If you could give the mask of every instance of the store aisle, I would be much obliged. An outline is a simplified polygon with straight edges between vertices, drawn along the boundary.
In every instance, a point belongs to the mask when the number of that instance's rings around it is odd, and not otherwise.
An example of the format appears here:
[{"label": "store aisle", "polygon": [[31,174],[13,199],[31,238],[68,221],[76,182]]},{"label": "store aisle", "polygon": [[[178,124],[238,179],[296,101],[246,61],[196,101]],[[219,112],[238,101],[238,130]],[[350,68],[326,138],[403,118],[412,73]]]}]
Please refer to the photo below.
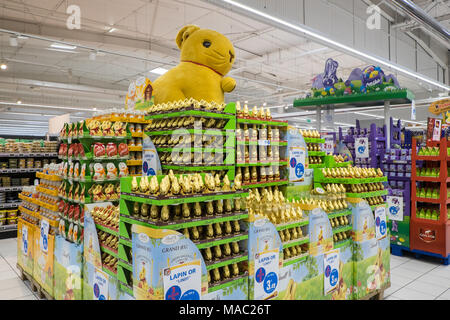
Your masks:
[{"label": "store aisle", "polygon": [[1,239],[0,242],[0,300],[38,300],[37,296],[33,294],[30,284],[28,281],[23,282],[19,277],[19,271],[16,266],[17,262],[17,238]]},{"label": "store aisle", "polygon": [[[426,258],[416,259],[410,255],[402,257],[391,256],[391,287],[385,293],[385,300],[450,300],[450,266],[445,266],[439,263],[435,260]],[[0,300],[34,300],[39,299],[32,292],[28,281],[24,282],[19,279],[19,272],[16,267],[17,259],[17,238],[0,240]]]},{"label": "store aisle", "polygon": [[445,266],[441,264],[435,259],[424,257],[417,259],[408,254],[408,255],[401,257],[391,255],[391,287],[385,293],[385,300],[450,300],[450,266]]}]

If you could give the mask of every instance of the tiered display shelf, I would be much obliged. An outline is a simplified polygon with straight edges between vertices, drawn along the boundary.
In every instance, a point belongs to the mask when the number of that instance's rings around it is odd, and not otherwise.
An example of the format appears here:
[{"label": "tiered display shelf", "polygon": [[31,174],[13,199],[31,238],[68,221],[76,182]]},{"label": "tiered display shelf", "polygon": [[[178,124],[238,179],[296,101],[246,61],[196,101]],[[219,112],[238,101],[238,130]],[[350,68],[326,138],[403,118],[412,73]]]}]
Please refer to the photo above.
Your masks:
[{"label": "tiered display shelf", "polygon": [[[32,185],[34,180],[42,169],[44,159],[50,161],[57,159],[57,153],[46,152],[16,153],[2,152],[0,155],[0,162],[3,162],[10,167],[2,167],[0,170],[0,191],[4,202],[0,203],[0,210],[18,208],[20,204],[20,199],[19,192],[21,192],[24,186]],[[3,225],[3,219],[0,225],[3,231],[0,231],[0,237],[15,237],[18,235],[11,231],[18,226],[14,224],[14,228],[7,225]],[[19,164],[19,160],[25,160],[27,164]],[[36,162],[36,161],[42,162],[40,166]],[[38,158],[34,160],[29,158]],[[30,166],[29,160],[32,162]]]},{"label": "tiered display shelf", "polygon": [[[155,122],[167,120],[167,122],[157,128],[147,125],[145,134],[151,137],[153,142],[157,148],[163,171],[165,173],[172,169],[175,173],[209,171],[210,172],[223,171],[227,174],[230,181],[234,180],[235,170],[235,150],[236,144],[235,140],[236,118],[235,116],[236,108],[234,103],[229,103],[222,112],[214,111],[199,110],[191,108],[187,108],[183,111],[154,113],[146,116],[146,120]],[[179,144],[169,145],[168,141],[177,135],[185,135],[189,134],[195,139],[188,144]],[[183,127],[167,127],[167,124],[176,119],[189,119],[193,119],[192,123]],[[171,157],[173,151],[177,151],[182,155],[189,152],[193,156],[188,159],[176,159],[175,163],[172,159],[166,160]],[[211,147],[202,144],[205,140],[214,141],[219,142]],[[206,155],[211,155],[212,159],[205,159]],[[200,120],[205,122],[200,126]],[[213,124],[207,123],[211,121]],[[217,140],[216,136],[220,136]],[[200,141],[195,140],[201,138]]]},{"label": "tiered display shelf", "polygon": [[[382,156],[387,148],[386,129],[386,125],[381,128],[376,126],[376,124],[371,124],[369,130],[360,127],[359,120],[356,120],[356,127],[349,127],[346,135],[343,135],[341,126],[339,129],[339,140],[344,142],[344,143],[350,151],[354,160],[356,166],[378,168],[381,164]],[[359,138],[368,138],[369,150],[369,158],[363,159],[356,158],[355,147],[355,141]]]},{"label": "tiered display shelf", "polygon": [[[121,178],[120,220],[119,227],[118,268],[117,276],[123,290],[132,294],[132,272],[131,233],[132,225],[141,225],[156,229],[165,229],[176,230],[183,233],[188,229],[201,226],[205,228],[214,224],[245,220],[249,217],[246,211],[238,211],[224,212],[220,214],[215,213],[211,215],[207,215],[203,210],[201,216],[193,216],[193,209],[188,219],[181,217],[177,220],[172,220],[164,222],[159,219],[156,221],[148,217],[141,216],[140,213],[135,214],[133,209],[136,203],[143,204],[154,205],[161,209],[161,207],[167,205],[171,206],[185,204],[204,203],[212,201],[217,201],[232,200],[249,196],[247,192],[243,190],[237,191],[221,191],[201,194],[183,195],[176,195],[162,198],[131,191],[131,177]],[[237,232],[235,230],[230,234],[223,233],[219,235],[214,233],[214,237],[203,239],[190,238],[197,246],[201,250],[214,247],[243,241],[248,239],[248,232],[242,229]],[[207,271],[217,268],[248,260],[247,251],[241,251],[236,254],[216,260],[209,261],[205,260]],[[236,280],[236,277],[220,283],[210,284],[209,289],[209,293],[230,285]],[[158,176],[160,182],[164,176]],[[238,278],[247,277],[241,274]],[[137,178],[138,185],[141,178]],[[204,173],[200,175],[204,178]]]},{"label": "tiered display shelf", "polygon": [[383,172],[388,178],[388,183],[390,188],[389,195],[403,198],[403,221],[389,220],[389,226],[391,237],[391,245],[399,246],[408,250],[410,246],[409,239],[411,208],[411,153],[412,153],[411,144],[406,144],[402,143],[402,131],[401,120],[398,120],[395,126],[392,116],[390,119],[390,147],[383,156]]},{"label": "tiered display shelf", "polygon": [[285,186],[288,184],[287,173],[288,164],[287,160],[287,131],[288,123],[285,121],[269,120],[256,117],[250,115],[246,116],[242,113],[237,114],[236,135],[236,174],[241,173],[243,180],[243,187],[248,189],[251,188],[261,188],[273,186]]},{"label": "tiered display shelf", "polygon": [[[444,264],[449,264],[450,246],[450,222],[447,209],[448,199],[447,183],[450,182],[450,178],[448,174],[448,162],[450,158],[447,152],[448,142],[446,138],[443,138],[439,141],[426,141],[426,147],[439,147],[439,156],[418,156],[416,152],[417,148],[417,141],[413,138],[412,145],[412,159],[411,196],[412,200],[411,221],[410,235],[411,251],[419,253],[437,256],[444,259]],[[417,184],[428,182],[427,187],[439,188],[439,199],[434,199],[418,197]],[[425,177],[417,176],[417,161],[424,161],[423,168],[432,168],[439,171],[438,177]],[[438,217],[429,214],[428,210],[433,211],[438,213]],[[426,215],[422,214],[426,211]]]}]

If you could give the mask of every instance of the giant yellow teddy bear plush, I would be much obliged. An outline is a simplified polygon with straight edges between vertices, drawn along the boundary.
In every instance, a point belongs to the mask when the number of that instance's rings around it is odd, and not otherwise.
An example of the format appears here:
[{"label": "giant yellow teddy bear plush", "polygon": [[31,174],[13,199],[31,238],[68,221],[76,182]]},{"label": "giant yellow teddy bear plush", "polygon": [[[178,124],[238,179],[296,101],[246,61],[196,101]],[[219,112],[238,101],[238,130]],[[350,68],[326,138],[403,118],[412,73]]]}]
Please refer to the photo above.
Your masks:
[{"label": "giant yellow teddy bear plush", "polygon": [[180,30],[176,38],[176,42],[181,51],[180,63],[153,82],[155,104],[164,103],[192,98],[199,101],[203,99],[208,102],[214,101],[218,103],[224,103],[224,92],[229,92],[233,91],[236,85],[236,81],[230,77],[224,77],[230,70],[235,60],[235,50],[230,40],[223,35],[213,30],[202,29],[193,25],[187,25]]}]

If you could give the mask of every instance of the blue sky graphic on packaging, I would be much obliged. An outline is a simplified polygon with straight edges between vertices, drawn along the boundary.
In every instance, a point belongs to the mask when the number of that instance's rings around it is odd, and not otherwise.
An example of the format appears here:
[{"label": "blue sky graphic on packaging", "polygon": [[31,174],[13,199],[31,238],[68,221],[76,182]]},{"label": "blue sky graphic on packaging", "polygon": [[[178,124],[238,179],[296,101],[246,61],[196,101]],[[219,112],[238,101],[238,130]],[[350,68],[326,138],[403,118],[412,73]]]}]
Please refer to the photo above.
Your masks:
[{"label": "blue sky graphic on packaging", "polygon": [[371,239],[375,237],[375,223],[372,210],[366,201],[361,201],[352,207],[352,212],[353,230],[355,234],[355,241],[362,241]]},{"label": "blue sky graphic on packaging", "polygon": [[249,299],[259,300],[275,298],[278,294],[279,290],[279,269],[282,264],[282,243],[278,233],[274,225],[265,218],[257,215],[254,221],[249,223],[249,238],[248,242],[249,262]]},{"label": "blue sky graphic on packaging", "polygon": [[[97,206],[102,206],[106,207],[112,204],[109,202],[98,204],[90,204],[86,205],[84,220],[84,254],[83,275],[83,299],[86,300],[96,299],[95,294],[95,286],[94,286],[96,270],[102,270],[101,257],[101,252],[99,244],[98,236],[94,221],[91,214],[91,210]],[[105,273],[102,275],[107,279],[108,283],[107,285],[108,291],[107,295],[104,295],[105,299],[114,300],[118,300],[120,293],[120,287],[118,290],[118,280]]]},{"label": "blue sky graphic on packaging", "polygon": [[298,129],[293,127],[289,126],[287,132],[288,151],[289,159],[289,181],[291,182],[302,183],[305,178],[306,163],[307,151],[307,146],[302,135],[300,134]]},{"label": "blue sky graphic on packaging", "polygon": [[54,290],[55,299],[64,300],[82,300],[82,271],[83,249],[83,245],[73,243],[66,240],[58,234],[55,238],[55,253],[54,257],[55,271],[55,279]]},{"label": "blue sky graphic on packaging", "polygon": [[331,225],[327,215],[321,208],[316,208],[309,212],[309,226],[310,248],[310,254],[314,256],[321,254],[330,250],[333,248],[333,234]]},{"label": "blue sky graphic on packaging", "polygon": [[106,206],[111,204],[110,202],[102,204],[90,204],[86,205],[84,220],[84,258],[85,264],[88,263],[92,264],[94,267],[101,268],[101,254],[100,249],[96,227],[91,214],[91,210],[96,206]]},{"label": "blue sky graphic on packaging", "polygon": [[168,300],[201,299],[203,295],[207,293],[207,275],[206,266],[199,250],[193,242],[186,238],[182,234],[172,230],[161,230],[153,229],[133,224],[132,235],[133,267],[133,289],[135,298],[139,300],[158,299],[163,299]]},{"label": "blue sky graphic on packaging", "polygon": [[230,287],[225,288],[214,291],[202,296],[202,300],[248,300],[248,282],[247,278],[243,278],[238,284],[230,288]]},{"label": "blue sky graphic on packaging", "polygon": [[143,144],[142,158],[143,160],[142,165],[142,169],[143,175],[150,176],[162,174],[162,169],[158,153],[150,137],[145,134],[143,136]]}]

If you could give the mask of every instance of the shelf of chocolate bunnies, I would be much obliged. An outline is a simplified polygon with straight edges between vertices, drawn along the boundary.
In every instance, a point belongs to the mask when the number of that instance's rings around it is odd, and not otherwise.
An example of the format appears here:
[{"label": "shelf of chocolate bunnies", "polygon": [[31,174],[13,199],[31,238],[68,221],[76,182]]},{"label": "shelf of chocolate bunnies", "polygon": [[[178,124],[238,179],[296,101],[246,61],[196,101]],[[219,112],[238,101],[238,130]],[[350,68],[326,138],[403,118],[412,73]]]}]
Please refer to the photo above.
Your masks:
[{"label": "shelf of chocolate bunnies", "polygon": [[248,272],[246,271],[234,277],[216,282],[213,282],[208,285],[208,293],[209,293],[220,290],[225,288],[229,288],[242,282],[247,282]]},{"label": "shelf of chocolate bunnies", "polygon": [[332,230],[334,235],[335,234],[342,232],[349,231],[353,229],[352,225],[350,225],[352,224],[340,227],[334,228]]},{"label": "shelf of chocolate bunnies", "polygon": [[192,108],[188,108],[183,111],[172,111],[164,112],[157,114],[150,114],[146,116],[146,120],[153,120],[170,118],[177,117],[187,117],[192,116],[203,117],[223,119],[233,119],[235,115],[226,111],[233,111],[228,109],[228,105],[223,112],[208,110],[209,111],[200,110]]},{"label": "shelf of chocolate bunnies", "polygon": [[306,143],[325,143],[325,139],[319,138],[314,138],[304,137],[305,144]]},{"label": "shelf of chocolate bunnies", "polygon": [[217,268],[221,267],[235,263],[237,263],[248,260],[248,253],[246,250],[244,251],[234,255],[216,260],[210,261],[205,261],[207,271]]},{"label": "shelf of chocolate bunnies", "polygon": [[239,145],[245,145],[252,146],[250,145],[263,146],[270,146],[268,145],[275,146],[287,146],[287,141],[275,141],[271,140],[255,141],[237,140],[236,139],[236,144]]},{"label": "shelf of chocolate bunnies", "polygon": [[[387,177],[383,175],[380,169],[364,168],[349,167],[347,168],[318,168],[314,169],[314,178],[315,182],[326,183],[353,184],[362,184],[366,183],[387,182]],[[361,175],[365,176],[369,175],[369,177],[361,177]]]},{"label": "shelf of chocolate bunnies", "polygon": [[171,170],[169,169],[180,171],[180,170],[185,171],[192,171],[199,172],[197,171],[217,170],[228,170],[234,168],[234,164],[215,165],[195,164],[189,164],[189,166],[177,165],[166,164],[162,164],[162,169],[164,169]]},{"label": "shelf of chocolate bunnies", "polygon": [[118,254],[117,250],[115,250],[107,246],[100,244],[99,243],[100,249],[103,252],[105,252],[112,256],[116,258],[118,258]]},{"label": "shelf of chocolate bunnies", "polygon": [[295,227],[300,227],[305,226],[309,224],[309,218],[305,218],[300,220],[289,222],[278,224],[275,225],[277,231],[281,231],[287,229],[289,229]]},{"label": "shelf of chocolate bunnies", "polygon": [[193,147],[187,146],[189,147],[176,147],[172,148],[168,147],[169,148],[163,147],[158,147],[156,148],[158,152],[170,152],[174,151],[191,152],[209,152],[224,153],[234,151],[235,147],[233,146],[226,146],[217,148],[213,147]]},{"label": "shelf of chocolate bunnies", "polygon": [[202,249],[215,246],[224,244],[248,239],[248,232],[246,231],[244,232],[240,232],[236,234],[226,235],[224,235],[220,237],[215,237],[214,239],[210,239],[200,240],[196,241],[191,239],[191,240],[195,245],[196,243],[197,248]]},{"label": "shelf of chocolate bunnies", "polygon": [[178,230],[186,228],[208,225],[214,223],[218,223],[237,220],[248,219],[248,214],[245,210],[240,212],[233,212],[228,214],[216,215],[205,216],[176,220],[178,221],[162,222],[160,221],[154,222],[148,219],[139,218],[135,216],[120,213],[120,220],[131,224],[136,224],[153,228],[158,229],[163,229]]},{"label": "shelf of chocolate bunnies", "polygon": [[116,278],[117,276],[117,271],[114,270],[110,267],[104,264],[102,264],[102,270],[108,274],[108,275],[114,277],[112,278]]},{"label": "shelf of chocolate bunnies", "polygon": [[115,236],[119,236],[119,230],[117,229],[118,230],[105,226],[104,226],[100,224],[96,224],[96,228],[101,231],[108,233]]},{"label": "shelf of chocolate bunnies", "polygon": [[234,130],[233,130],[229,132],[225,130],[219,129],[203,129],[189,128],[181,127],[179,128],[174,128],[170,130],[163,130],[157,131],[157,129],[151,129],[154,131],[147,131],[144,133],[148,136],[168,135],[172,135],[174,133],[182,133],[180,134],[187,133],[197,135],[227,135],[234,134]]},{"label": "shelf of chocolate bunnies", "polygon": [[283,245],[283,249],[288,248],[295,246],[304,244],[309,243],[309,236],[306,236],[301,238],[288,241],[282,243]]},{"label": "shelf of chocolate bunnies", "polygon": [[270,119],[270,120],[254,118],[250,117],[242,117],[238,116],[237,119],[237,123],[248,124],[255,125],[259,125],[278,126],[286,127],[288,126],[288,122],[286,121],[282,121]]},{"label": "shelf of chocolate bunnies", "polygon": [[[125,200],[157,205],[171,205],[187,203],[191,203],[215,200],[233,199],[239,197],[248,197],[248,192],[242,189],[236,190],[232,189],[227,176],[224,177],[223,186],[215,187],[215,178],[211,175],[203,173],[195,173],[196,178],[202,180],[201,183],[206,188],[201,190],[201,193],[195,193],[193,189],[194,186],[190,186],[191,190],[185,190],[185,182],[177,184],[177,194],[172,194],[175,192],[170,184],[170,172],[169,175],[160,175],[154,176],[150,179],[147,177],[123,177],[121,180],[121,198]],[[170,190],[166,190],[162,194],[162,186],[167,183]],[[177,174],[172,176],[178,180],[181,175]],[[139,190],[144,186],[145,192]]]},{"label": "shelf of chocolate bunnies", "polygon": [[282,161],[266,162],[256,162],[240,163],[236,163],[236,167],[240,167],[257,166],[287,166],[287,161],[284,161],[280,160]]},{"label": "shelf of chocolate bunnies", "polygon": [[283,259],[283,267],[286,267],[290,265],[307,259],[309,255],[308,251],[300,255],[287,259]]}]

